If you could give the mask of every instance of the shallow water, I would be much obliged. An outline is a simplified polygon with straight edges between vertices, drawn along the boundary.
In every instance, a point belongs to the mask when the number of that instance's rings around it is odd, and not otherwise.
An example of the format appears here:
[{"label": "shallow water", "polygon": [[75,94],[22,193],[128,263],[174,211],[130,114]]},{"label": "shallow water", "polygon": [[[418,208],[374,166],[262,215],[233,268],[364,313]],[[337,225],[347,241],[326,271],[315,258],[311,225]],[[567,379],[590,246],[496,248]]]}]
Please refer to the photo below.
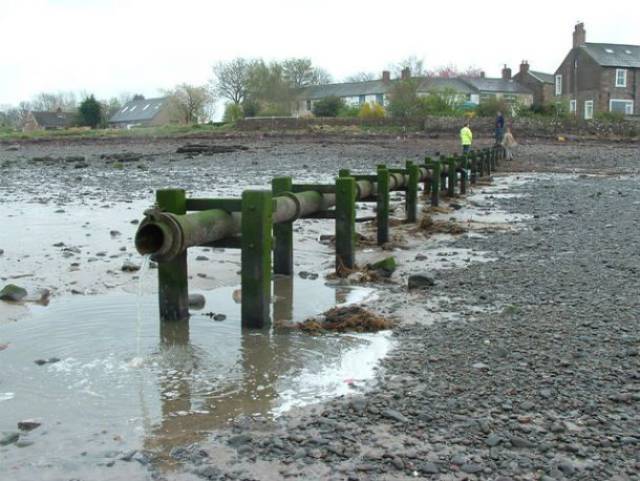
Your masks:
[{"label": "shallow water", "polygon": [[[206,440],[210,433],[240,415],[275,417],[290,408],[362,389],[374,376],[376,363],[392,347],[389,333],[311,336],[297,332],[243,331],[240,327],[240,305],[233,300],[233,286],[203,293],[208,301],[204,310],[194,313],[188,323],[160,324],[157,319],[157,298],[151,294],[141,297],[140,353],[142,364],[130,363],[138,355],[136,335],[137,296],[124,293],[87,297],[81,296],[56,299],[46,308],[34,307],[32,317],[0,327],[0,339],[10,346],[0,353],[0,432],[15,431],[17,422],[31,417],[42,421],[42,427],[21,436],[20,446],[0,447],[0,480],[6,472],[19,479],[47,479],[60,469],[68,477],[115,458],[130,450],[145,448],[166,457],[173,447]],[[295,279],[295,290],[289,277],[274,281],[275,302],[273,308],[274,318],[301,320],[337,304],[357,301],[373,293],[369,290],[325,286],[322,281]],[[207,312],[223,313],[228,317],[223,322],[212,321]],[[52,358],[61,360],[39,366],[33,361]]]}]

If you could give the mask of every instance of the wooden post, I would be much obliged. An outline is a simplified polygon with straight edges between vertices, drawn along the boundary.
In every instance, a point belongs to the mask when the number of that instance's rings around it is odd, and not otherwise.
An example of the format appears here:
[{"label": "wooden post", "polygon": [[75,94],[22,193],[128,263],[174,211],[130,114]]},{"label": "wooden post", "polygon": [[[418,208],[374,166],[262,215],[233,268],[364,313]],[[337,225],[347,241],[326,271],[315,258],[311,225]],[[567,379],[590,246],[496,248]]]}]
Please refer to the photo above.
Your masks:
[{"label": "wooden post", "polygon": [[[423,185],[423,197],[428,198],[430,194],[431,190],[431,180],[428,176],[424,178]],[[432,167],[432,162],[430,158],[425,156],[425,160],[424,165],[428,169]]]},{"label": "wooden post", "polygon": [[480,156],[478,164],[479,169],[478,170],[478,175],[480,178],[484,176],[486,159],[487,153],[486,149],[480,152]]},{"label": "wooden post", "polygon": [[[187,256],[186,250],[168,262],[158,263],[158,288],[160,315],[160,321],[185,321],[189,319],[188,300],[188,279]],[[186,214],[186,195],[183,189],[164,189],[156,191],[156,202],[159,209],[173,214],[182,215]]]},{"label": "wooden post", "polygon": [[448,160],[448,167],[447,174],[448,172],[447,187],[447,193],[448,197],[455,197],[455,189],[457,173],[456,168],[456,161],[454,156],[450,156]]},{"label": "wooden post", "polygon": [[377,233],[377,244],[382,245],[389,241],[389,205],[390,201],[389,186],[389,172],[385,166],[378,166],[377,173],[377,199],[376,211]]},{"label": "wooden post", "polygon": [[469,163],[468,155],[464,154],[462,157],[458,157],[457,163],[460,174],[460,194],[462,195],[466,194],[467,181],[468,173],[468,161]]},{"label": "wooden post", "polygon": [[262,328],[270,322],[271,275],[272,213],[272,193],[268,191],[248,190],[243,192],[242,200],[241,239],[241,274],[242,296],[241,311],[242,327],[249,328]]},{"label": "wooden post", "polygon": [[353,269],[355,265],[355,235],[356,237],[355,222],[356,214],[355,207],[355,203],[357,192],[355,179],[351,177],[339,177],[336,181],[335,234],[336,244],[336,273],[340,276],[344,276],[348,274],[347,270]]},{"label": "wooden post", "polygon": [[472,185],[475,185],[476,183],[478,171],[478,160],[477,155],[475,152],[471,154],[471,161],[470,165],[471,169],[470,176],[470,180]]},{"label": "wooden post", "polygon": [[[273,239],[274,243],[273,264],[275,274],[289,275],[293,275],[293,222],[287,222],[273,225]],[[279,177],[272,180],[272,195],[275,197],[283,193],[292,191],[292,181],[291,177]]]},{"label": "wooden post", "polygon": [[419,167],[410,161],[406,161],[406,171],[408,175],[408,182],[405,193],[405,206],[406,222],[416,222],[417,218],[418,191],[419,175]]},{"label": "wooden post", "polygon": [[431,194],[431,206],[437,207],[439,203],[440,184],[441,170],[441,163],[438,161],[434,161],[432,164]]}]

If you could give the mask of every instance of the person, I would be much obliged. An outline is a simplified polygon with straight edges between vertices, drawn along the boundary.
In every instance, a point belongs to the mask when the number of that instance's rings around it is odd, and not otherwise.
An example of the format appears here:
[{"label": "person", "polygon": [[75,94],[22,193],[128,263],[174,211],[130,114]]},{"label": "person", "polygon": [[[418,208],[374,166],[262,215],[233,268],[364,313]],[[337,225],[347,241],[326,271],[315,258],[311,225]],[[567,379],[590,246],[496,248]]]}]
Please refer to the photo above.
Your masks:
[{"label": "person", "polygon": [[508,127],[507,130],[503,138],[502,142],[502,146],[505,150],[505,156],[506,160],[511,161],[513,160],[513,149],[517,144],[511,131]]},{"label": "person", "polygon": [[469,126],[469,122],[465,121],[464,125],[460,132],[460,136],[463,152],[463,154],[467,154],[470,150],[472,145],[473,135],[471,130]]},{"label": "person", "polygon": [[495,135],[496,145],[500,144],[502,142],[504,133],[504,117],[501,111],[497,112],[495,127]]}]

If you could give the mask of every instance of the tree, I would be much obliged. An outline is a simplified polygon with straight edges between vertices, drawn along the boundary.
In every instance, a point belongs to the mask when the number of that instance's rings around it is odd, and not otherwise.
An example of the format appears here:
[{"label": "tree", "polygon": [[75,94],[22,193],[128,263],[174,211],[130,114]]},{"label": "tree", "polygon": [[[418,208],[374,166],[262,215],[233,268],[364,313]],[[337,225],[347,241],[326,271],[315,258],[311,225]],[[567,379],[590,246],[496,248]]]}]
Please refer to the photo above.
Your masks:
[{"label": "tree", "polygon": [[402,71],[406,68],[410,69],[411,76],[416,77],[422,76],[426,76],[427,72],[424,66],[424,61],[413,54],[412,56],[407,57],[399,62],[390,66],[390,69],[396,77],[401,77]]},{"label": "tree", "polygon": [[425,97],[419,99],[422,105],[422,109],[423,113],[431,115],[450,115],[456,112],[460,104],[459,94],[453,88],[446,88],[442,89],[436,89],[432,91]]},{"label": "tree", "polygon": [[242,103],[246,96],[247,92],[250,70],[255,61],[245,59],[239,57],[227,62],[219,62],[213,68],[214,76],[211,81],[213,90],[220,96],[229,100],[236,104]]},{"label": "tree", "polygon": [[413,78],[395,83],[389,93],[389,103],[387,109],[392,117],[404,119],[415,117],[421,113],[421,103],[417,93],[419,82]]},{"label": "tree", "polygon": [[476,67],[470,66],[463,69],[459,69],[456,65],[452,64],[441,66],[429,72],[428,71],[428,76],[438,78],[455,78],[462,77],[473,78],[477,78],[481,77],[482,70]]},{"label": "tree", "polygon": [[307,58],[290,58],[281,63],[284,73],[284,77],[291,88],[299,88],[311,85],[316,85],[329,83],[331,79],[330,75],[323,69],[313,66],[311,59]]},{"label": "tree", "polygon": [[102,120],[102,109],[101,105],[92,94],[91,96],[85,98],[80,105],[78,111],[78,116],[80,125],[96,128]]},{"label": "tree", "polygon": [[165,92],[169,98],[169,110],[172,117],[179,122],[189,124],[197,123],[202,120],[204,120],[211,115],[214,102],[213,96],[209,90],[203,86],[195,86],[184,83],[178,85],[172,90]]},{"label": "tree", "polygon": [[244,118],[244,114],[243,109],[241,105],[231,102],[226,104],[223,120],[225,122],[234,122],[243,118]]},{"label": "tree", "polygon": [[318,117],[336,117],[341,110],[345,106],[343,99],[335,96],[329,96],[331,97],[326,97],[315,102],[312,109],[313,114]]},{"label": "tree", "polygon": [[65,92],[51,93],[43,92],[36,95],[31,102],[31,109],[35,111],[55,111],[59,109],[63,111],[75,110],[77,104],[76,97],[73,92]]},{"label": "tree", "polygon": [[376,75],[370,72],[359,72],[346,78],[345,77],[345,82],[360,82],[371,81],[376,79]]}]

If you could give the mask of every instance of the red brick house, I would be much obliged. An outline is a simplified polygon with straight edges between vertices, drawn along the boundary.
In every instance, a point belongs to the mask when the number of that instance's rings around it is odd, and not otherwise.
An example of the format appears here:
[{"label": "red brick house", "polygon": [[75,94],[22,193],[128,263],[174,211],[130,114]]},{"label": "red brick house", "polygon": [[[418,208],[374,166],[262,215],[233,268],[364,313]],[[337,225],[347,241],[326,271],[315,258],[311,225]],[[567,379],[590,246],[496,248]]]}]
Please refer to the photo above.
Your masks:
[{"label": "red brick house", "polygon": [[578,23],[573,34],[573,47],[555,73],[554,93],[556,98],[569,101],[570,111],[580,118],[590,120],[599,112],[616,112],[628,115],[640,115],[638,100],[640,93],[640,46],[586,42],[586,32],[583,23]]}]

